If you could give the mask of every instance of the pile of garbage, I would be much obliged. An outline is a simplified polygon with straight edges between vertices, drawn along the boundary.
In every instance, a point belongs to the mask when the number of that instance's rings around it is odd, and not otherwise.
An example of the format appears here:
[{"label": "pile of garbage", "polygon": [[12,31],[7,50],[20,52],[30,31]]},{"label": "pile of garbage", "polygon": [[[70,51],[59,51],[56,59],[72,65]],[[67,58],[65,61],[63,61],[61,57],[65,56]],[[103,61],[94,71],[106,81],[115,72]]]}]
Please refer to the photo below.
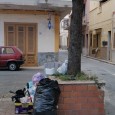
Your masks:
[{"label": "pile of garbage", "polygon": [[42,73],[38,72],[39,73],[34,74],[31,81],[27,82],[26,86],[22,89],[17,90],[16,92],[11,91],[9,92],[14,94],[14,96],[12,96],[12,101],[14,101],[15,105],[15,112],[16,114],[25,113],[35,113],[36,111],[38,112],[47,111],[47,110],[49,111],[56,110],[56,107],[58,102],[60,91],[60,87],[59,89],[58,82],[56,80],[52,80],[48,78],[45,77]]},{"label": "pile of garbage", "polygon": [[51,75],[60,73],[58,74],[66,74],[67,72],[67,70],[68,60],[65,60],[64,63],[60,64],[60,63],[53,62],[51,64],[51,62],[46,64],[45,67],[45,71],[46,75]]},{"label": "pile of garbage", "polygon": [[13,102],[15,103],[15,112],[16,114],[23,113],[32,113],[33,111],[33,107],[34,97],[38,82],[39,81],[43,78],[45,77],[43,76],[42,75],[42,74],[38,72],[38,73],[33,76],[31,81],[27,82],[26,86],[22,89],[19,89],[15,92],[11,91],[9,92],[14,94],[15,95],[11,97]]}]

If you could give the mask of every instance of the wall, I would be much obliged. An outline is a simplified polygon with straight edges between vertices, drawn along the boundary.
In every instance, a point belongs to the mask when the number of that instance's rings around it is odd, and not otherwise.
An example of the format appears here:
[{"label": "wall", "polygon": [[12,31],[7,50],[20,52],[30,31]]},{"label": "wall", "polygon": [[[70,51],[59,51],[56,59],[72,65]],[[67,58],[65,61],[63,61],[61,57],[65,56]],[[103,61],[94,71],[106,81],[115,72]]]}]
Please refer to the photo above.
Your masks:
[{"label": "wall", "polygon": [[48,62],[54,62],[59,60],[59,54],[55,52],[46,52],[44,53],[38,53],[38,58],[39,66],[42,65],[43,65]]},{"label": "wall", "polygon": [[2,0],[4,1],[1,0],[0,3],[3,4],[12,4],[25,5],[23,4],[30,5],[35,5],[36,4],[38,0],[15,0],[17,1],[13,0]]},{"label": "wall", "polygon": [[[46,3],[45,0],[1,0],[0,3],[1,4],[8,4],[21,5],[38,5],[39,3],[43,4],[41,3]],[[49,3],[55,6],[65,6],[63,5],[71,6],[72,5],[71,0],[66,1],[68,0],[57,0],[60,2],[56,2],[56,0],[48,0],[48,4]]]},{"label": "wall", "polygon": [[68,30],[62,30],[62,29],[61,27],[60,36],[60,48],[63,49],[67,50],[67,44],[68,34]]},{"label": "wall", "polygon": [[[114,8],[113,21],[112,27],[113,29],[113,37],[112,35],[113,39],[112,44],[113,45],[115,41],[114,42],[115,36],[114,37],[115,29],[115,10]],[[115,64],[115,47],[112,47],[112,54],[111,59],[112,57],[112,62],[114,62]],[[115,5],[115,0],[114,3]]]},{"label": "wall", "polygon": [[[95,31],[93,30],[101,29],[100,38],[100,52],[104,52],[98,57],[105,60],[107,60],[109,56],[108,50],[109,52],[109,50],[108,46],[104,47],[102,45],[102,41],[108,41],[108,31],[111,31],[112,34],[112,19],[113,9],[113,5],[114,1],[112,0],[109,1],[109,0],[108,1],[104,3],[99,7],[99,3],[97,7],[94,7],[94,9],[90,11],[90,18],[89,23],[90,21],[89,26],[89,31],[93,33]],[[111,43],[112,41],[113,37],[112,39],[111,37]],[[112,47],[112,42],[111,44],[111,49]],[[106,9],[109,8],[109,10]],[[92,2],[93,4],[93,1]]]},{"label": "wall", "polygon": [[83,17],[83,21],[85,18],[85,24],[87,25],[83,25],[83,31],[84,41],[85,43],[82,49],[82,54],[84,55],[88,55],[88,42],[89,28],[89,16],[90,4],[90,0],[86,0],[85,5],[85,16]]},{"label": "wall", "polygon": [[99,2],[97,1],[92,1],[90,0],[90,11],[91,11],[98,7],[99,6]]},{"label": "wall", "polygon": [[25,15],[19,14],[21,15],[11,14],[0,14],[0,45],[4,45],[4,22],[15,22],[30,23],[37,23],[38,29],[37,33],[38,39],[38,52],[54,52],[55,50],[55,33],[54,28],[55,30],[54,16],[52,16],[52,29],[49,30],[47,26],[48,24],[47,15]]},{"label": "wall", "polygon": [[59,99],[58,115],[105,115],[104,104],[104,92],[101,90],[97,88],[95,84],[85,83],[81,83],[83,84],[60,84],[61,92],[60,101]]},{"label": "wall", "polygon": [[[89,27],[90,25],[90,29],[96,28],[94,29],[96,29],[100,27],[100,29],[102,25],[110,23],[112,16],[113,9],[112,6],[112,1],[113,0],[109,1],[103,4],[100,11],[100,8],[98,7],[95,9],[91,11],[90,12],[90,19],[89,17],[90,21],[89,19],[90,22]],[[107,7],[109,7],[109,10],[107,10]]]}]

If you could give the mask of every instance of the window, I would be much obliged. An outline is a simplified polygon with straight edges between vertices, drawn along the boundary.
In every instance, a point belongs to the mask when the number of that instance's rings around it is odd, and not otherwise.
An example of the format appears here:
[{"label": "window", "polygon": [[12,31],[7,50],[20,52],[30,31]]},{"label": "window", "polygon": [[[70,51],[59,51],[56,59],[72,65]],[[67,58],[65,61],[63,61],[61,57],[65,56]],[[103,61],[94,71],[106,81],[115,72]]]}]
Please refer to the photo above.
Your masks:
[{"label": "window", "polygon": [[100,2],[105,2],[109,0],[107,0],[100,0]]},{"label": "window", "polygon": [[92,34],[90,34],[90,47],[92,47]]},{"label": "window", "polygon": [[14,52],[15,51],[11,48],[6,48],[7,50],[7,54],[13,54]]},{"label": "window", "polygon": [[13,26],[9,26],[8,28],[8,32],[13,32],[14,31],[14,27]]},{"label": "window", "polygon": [[6,48],[2,48],[2,54],[6,54]]},{"label": "window", "polygon": [[33,33],[33,27],[28,27],[28,31],[32,31]]},{"label": "window", "polygon": [[85,7],[85,3],[83,6],[83,16],[85,16],[85,9],[86,11]]},{"label": "window", "polygon": [[96,47],[99,47],[99,36],[100,35],[96,34]]},{"label": "window", "polygon": [[108,0],[100,0],[100,5],[101,5],[107,1],[110,1]]},{"label": "window", "polygon": [[18,27],[18,31],[21,32],[25,31],[24,30],[24,27],[23,26],[21,27],[22,26]]},{"label": "window", "polygon": [[15,51],[11,48],[2,48],[2,54],[13,54],[14,52]]},{"label": "window", "polygon": [[93,48],[95,48],[99,47],[99,34],[97,34],[93,36]]},{"label": "window", "polygon": [[85,47],[85,35],[83,35],[82,43],[82,47]]}]

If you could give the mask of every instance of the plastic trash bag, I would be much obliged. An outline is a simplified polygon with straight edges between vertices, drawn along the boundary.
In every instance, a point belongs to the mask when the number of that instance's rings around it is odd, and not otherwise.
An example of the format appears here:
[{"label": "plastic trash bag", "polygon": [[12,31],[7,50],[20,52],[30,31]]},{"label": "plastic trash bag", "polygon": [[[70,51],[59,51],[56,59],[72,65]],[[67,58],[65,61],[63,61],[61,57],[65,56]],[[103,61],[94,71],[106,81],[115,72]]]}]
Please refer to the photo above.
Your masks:
[{"label": "plastic trash bag", "polygon": [[45,78],[45,77],[42,73],[38,72],[39,73],[34,74],[32,78],[32,81],[34,85],[37,85],[41,79]]},{"label": "plastic trash bag", "polygon": [[45,68],[45,71],[46,75],[52,75],[56,73],[56,72],[55,68],[50,68],[52,69],[48,68]]},{"label": "plastic trash bag", "polygon": [[27,86],[27,90],[29,93],[30,98],[31,96],[31,100],[33,103],[35,93],[36,87],[36,85],[34,85],[33,81],[30,81],[28,82],[26,88]]},{"label": "plastic trash bag", "polygon": [[58,82],[53,80],[48,79],[50,78],[46,78],[40,81],[40,85],[38,85],[36,91],[34,99],[34,107],[33,105],[34,111],[39,112],[49,111],[53,111],[57,109],[57,106],[59,98],[60,93],[60,89],[58,85]]},{"label": "plastic trash bag", "polygon": [[65,60],[65,61],[57,70],[58,73],[62,74],[66,74],[67,72],[67,68],[68,60]]},{"label": "plastic trash bag", "polygon": [[20,102],[23,103],[31,103],[31,98],[27,96],[25,97],[20,98]]},{"label": "plastic trash bag", "polygon": [[20,103],[20,98],[25,97],[25,92],[24,94],[25,91],[25,87],[22,91],[22,89],[17,90],[16,92],[10,91],[10,93],[16,94],[10,98],[12,98],[12,101],[19,103]]}]

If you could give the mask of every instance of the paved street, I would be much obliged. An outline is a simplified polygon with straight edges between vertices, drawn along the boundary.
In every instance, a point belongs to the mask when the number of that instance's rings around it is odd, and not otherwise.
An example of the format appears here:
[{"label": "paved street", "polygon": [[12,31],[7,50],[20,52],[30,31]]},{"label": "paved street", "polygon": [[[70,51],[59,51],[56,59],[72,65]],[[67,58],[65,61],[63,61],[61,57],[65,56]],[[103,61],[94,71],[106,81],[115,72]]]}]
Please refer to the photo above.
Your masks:
[{"label": "paved street", "polygon": [[[0,70],[0,115],[9,115],[9,114],[13,115],[14,113],[14,106],[10,99],[11,93],[10,95],[9,90],[14,90],[14,91],[20,88],[23,88],[28,81],[31,80],[32,76],[39,71],[43,71],[43,69],[41,68],[21,68],[21,70],[19,71],[15,71],[13,72],[5,70]],[[99,77],[100,80],[104,80],[106,83],[106,85],[104,89],[105,91],[105,103],[106,115],[115,115],[114,110],[115,112],[115,65],[110,64],[99,61],[92,59],[84,57],[82,57],[82,71],[84,71],[88,73],[89,74],[93,74]],[[65,58],[66,60],[66,55],[61,56],[61,60],[62,62]]]},{"label": "paved street", "polygon": [[0,70],[0,97],[4,97],[3,96],[7,97],[9,95],[8,91],[9,93],[9,90],[16,91],[17,89],[24,88],[27,82],[31,80],[33,75],[39,71],[43,71],[43,69],[41,68],[35,67],[37,68],[21,68],[21,70],[19,71],[12,71],[4,70]]},{"label": "paved street", "polygon": [[12,71],[4,70],[0,70],[0,115],[15,115],[14,107],[14,103],[10,101],[12,100],[11,99],[10,97],[14,94],[10,94],[9,92],[10,90],[15,91],[19,89],[23,89],[25,86],[27,82],[31,80],[33,75],[39,71],[39,72],[43,72],[43,71],[42,67],[38,68],[38,67],[34,68],[21,68],[21,70],[19,71]]}]

